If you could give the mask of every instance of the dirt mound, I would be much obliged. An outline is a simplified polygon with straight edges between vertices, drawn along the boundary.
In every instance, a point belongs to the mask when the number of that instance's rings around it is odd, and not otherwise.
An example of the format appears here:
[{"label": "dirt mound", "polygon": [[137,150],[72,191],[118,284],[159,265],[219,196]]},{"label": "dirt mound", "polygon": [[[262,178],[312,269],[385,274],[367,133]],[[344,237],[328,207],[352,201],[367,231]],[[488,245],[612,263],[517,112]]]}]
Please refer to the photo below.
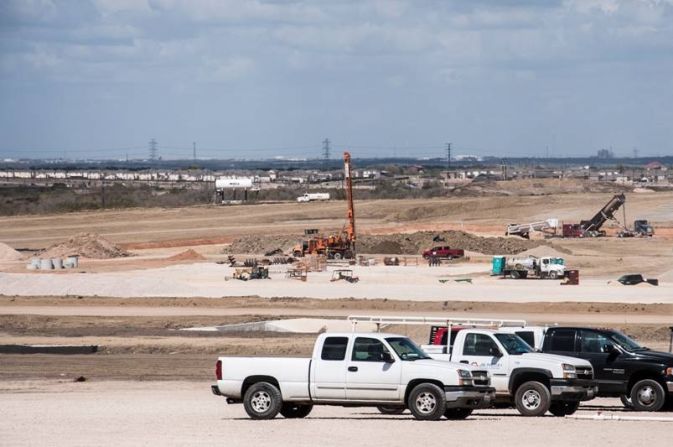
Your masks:
[{"label": "dirt mound", "polygon": [[222,252],[226,254],[262,254],[280,249],[284,253],[289,253],[294,246],[298,244],[301,239],[301,236],[277,235],[270,235],[268,236],[248,236],[240,238],[234,241],[228,246],[224,248]]},{"label": "dirt mound", "polygon": [[74,236],[62,243],[54,245],[38,254],[42,257],[60,257],[77,255],[86,258],[101,259],[105,259],[130,256],[131,254],[96,233],[81,233]]},{"label": "dirt mound", "polygon": [[[367,235],[359,236],[356,245],[357,253],[369,254],[416,255],[421,253],[423,249],[433,246],[444,245],[489,255],[499,255],[517,254],[536,247],[550,245],[545,241],[535,241],[516,238],[494,237],[482,237],[461,231],[446,231],[442,232],[419,232],[407,234]],[[296,245],[301,237],[282,236],[264,236],[246,237],[236,240],[229,246],[225,248],[224,253],[261,254],[279,248],[286,254]],[[436,242],[432,241],[436,235],[445,241]]]},{"label": "dirt mound", "polygon": [[189,261],[193,260],[194,261],[205,260],[206,258],[194,250],[193,249],[189,249],[172,256],[166,259],[173,261]]},{"label": "dirt mound", "polygon": [[571,251],[564,248],[558,247],[554,247],[546,245],[543,245],[527,250],[521,253],[521,255],[541,257],[559,257],[563,258],[565,254],[566,255],[573,253]]},{"label": "dirt mound", "polygon": [[23,259],[23,255],[8,245],[0,242],[0,260],[5,261],[15,261]]}]

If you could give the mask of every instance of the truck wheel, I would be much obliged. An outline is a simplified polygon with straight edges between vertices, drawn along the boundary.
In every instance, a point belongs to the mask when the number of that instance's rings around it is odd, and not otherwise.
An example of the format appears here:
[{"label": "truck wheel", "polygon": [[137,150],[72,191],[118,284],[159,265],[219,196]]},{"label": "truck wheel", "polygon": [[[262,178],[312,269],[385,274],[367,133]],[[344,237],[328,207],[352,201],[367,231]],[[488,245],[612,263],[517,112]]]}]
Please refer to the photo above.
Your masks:
[{"label": "truck wheel", "polygon": [[556,416],[561,417],[574,414],[579,407],[580,403],[579,401],[560,401],[556,402],[552,402],[549,409],[550,413]]},{"label": "truck wheel", "polygon": [[247,414],[253,419],[272,419],[278,414],[281,409],[282,403],[282,397],[279,389],[275,386],[267,382],[257,382],[248,388],[244,396],[244,407]]},{"label": "truck wheel", "polygon": [[409,395],[408,400],[408,407],[415,418],[419,420],[439,420],[444,414],[446,403],[444,391],[436,385],[431,383],[423,383],[416,386]]},{"label": "truck wheel", "polygon": [[542,383],[535,381],[524,382],[516,391],[515,396],[515,405],[520,414],[524,416],[542,416],[549,410],[550,406],[551,397],[549,389]]},{"label": "truck wheel", "polygon": [[554,280],[557,279],[558,275],[556,271],[550,271],[548,275],[550,279]]},{"label": "truck wheel", "polygon": [[280,413],[283,417],[291,419],[292,418],[303,418],[307,416],[312,411],[313,405],[302,405],[290,403],[285,403],[281,406]]},{"label": "truck wheel", "polygon": [[664,405],[666,396],[663,388],[656,380],[646,379],[638,382],[634,385],[631,391],[631,400],[633,407],[636,411],[659,411]]},{"label": "truck wheel", "polygon": [[341,260],[342,258],[342,254],[338,252],[334,253],[333,252],[332,258],[335,260]]},{"label": "truck wheel", "polygon": [[401,414],[405,411],[406,407],[394,406],[377,406],[378,411],[383,414],[390,415],[397,415]]},{"label": "truck wheel", "polygon": [[625,408],[632,409],[633,409],[633,405],[630,396],[625,394],[621,394],[623,395],[620,395],[620,399]]},{"label": "truck wheel", "polygon": [[520,273],[518,271],[514,270],[512,272],[511,270],[510,277],[513,279],[519,279],[520,277]]},{"label": "truck wheel", "polygon": [[445,417],[449,420],[464,420],[472,414],[473,410],[466,408],[447,408],[444,413]]}]

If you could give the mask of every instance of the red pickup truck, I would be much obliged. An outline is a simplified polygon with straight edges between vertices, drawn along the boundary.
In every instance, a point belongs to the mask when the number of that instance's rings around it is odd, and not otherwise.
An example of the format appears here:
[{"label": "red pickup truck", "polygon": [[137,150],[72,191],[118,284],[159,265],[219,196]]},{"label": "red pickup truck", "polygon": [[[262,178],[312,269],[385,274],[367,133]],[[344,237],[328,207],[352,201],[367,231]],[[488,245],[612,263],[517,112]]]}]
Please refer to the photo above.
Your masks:
[{"label": "red pickup truck", "polygon": [[427,259],[433,257],[437,258],[452,259],[457,258],[464,257],[464,249],[454,249],[447,246],[437,246],[429,249],[424,250],[422,253],[423,258]]}]

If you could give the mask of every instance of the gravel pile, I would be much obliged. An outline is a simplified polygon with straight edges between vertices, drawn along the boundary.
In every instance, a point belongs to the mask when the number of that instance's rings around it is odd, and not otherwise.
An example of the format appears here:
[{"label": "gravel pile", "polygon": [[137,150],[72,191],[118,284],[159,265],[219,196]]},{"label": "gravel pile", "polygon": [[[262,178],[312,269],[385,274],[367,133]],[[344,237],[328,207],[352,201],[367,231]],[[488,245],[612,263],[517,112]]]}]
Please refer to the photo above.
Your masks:
[{"label": "gravel pile", "polygon": [[5,261],[15,261],[23,259],[23,255],[8,245],[0,242],[0,260]]},{"label": "gravel pile", "polygon": [[76,255],[87,258],[98,259],[106,259],[130,256],[131,254],[96,233],[81,233],[72,237],[66,241],[52,246],[37,255],[41,257],[63,257]]}]

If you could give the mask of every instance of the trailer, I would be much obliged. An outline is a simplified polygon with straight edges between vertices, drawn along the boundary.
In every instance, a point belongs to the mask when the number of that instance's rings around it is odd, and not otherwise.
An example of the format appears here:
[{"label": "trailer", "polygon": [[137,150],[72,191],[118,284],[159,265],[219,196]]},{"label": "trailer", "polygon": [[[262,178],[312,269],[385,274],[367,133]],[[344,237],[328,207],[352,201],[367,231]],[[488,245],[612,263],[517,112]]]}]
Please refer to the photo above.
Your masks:
[{"label": "trailer", "polygon": [[297,202],[302,202],[321,201],[325,201],[330,200],[330,194],[328,193],[306,193],[301,196],[297,197]]},{"label": "trailer", "polygon": [[562,229],[562,234],[564,238],[598,237],[605,236],[606,232],[601,229],[607,220],[616,220],[614,213],[625,204],[625,196],[623,193],[614,195],[590,220],[582,220],[579,224],[575,223],[571,224],[563,224]]},{"label": "trailer", "polygon": [[530,238],[530,233],[534,231],[540,232],[550,236],[556,235],[557,228],[559,227],[559,220],[555,218],[551,218],[546,220],[523,224],[508,224],[506,231],[505,236],[516,235],[528,239]]}]

